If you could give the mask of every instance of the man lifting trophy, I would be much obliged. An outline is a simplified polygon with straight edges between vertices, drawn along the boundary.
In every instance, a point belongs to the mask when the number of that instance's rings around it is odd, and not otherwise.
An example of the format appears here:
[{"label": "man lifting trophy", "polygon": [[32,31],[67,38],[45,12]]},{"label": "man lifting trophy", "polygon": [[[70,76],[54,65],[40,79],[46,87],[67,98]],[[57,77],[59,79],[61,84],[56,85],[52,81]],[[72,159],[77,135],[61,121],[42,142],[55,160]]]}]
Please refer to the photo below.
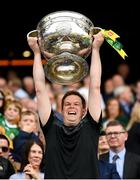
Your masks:
[{"label": "man lifting trophy", "polygon": [[[98,150],[98,141],[100,130],[100,126],[98,123],[102,119],[101,98],[101,79],[102,71],[100,54],[100,50],[105,38],[117,51],[122,53],[120,44],[116,40],[116,34],[112,31],[107,31],[100,28],[96,28],[90,20],[83,15],[75,12],[67,11],[57,11],[46,16],[37,24],[37,29],[27,34],[28,43],[34,54],[33,75],[35,86],[37,101],[37,107],[41,123],[41,126],[47,143],[47,147],[45,152],[44,179],[100,179],[100,172],[97,154]],[[72,90],[67,91],[62,99],[62,105],[61,103],[63,121],[58,121],[59,118],[53,110],[46,84],[45,75],[52,83],[56,83],[64,85],[72,84],[81,80],[86,76],[88,72],[90,77],[88,103],[79,92]],[[91,52],[91,59],[90,68],[88,68],[88,63],[85,61]],[[45,57],[46,61],[44,66],[42,65],[41,54]]]}]

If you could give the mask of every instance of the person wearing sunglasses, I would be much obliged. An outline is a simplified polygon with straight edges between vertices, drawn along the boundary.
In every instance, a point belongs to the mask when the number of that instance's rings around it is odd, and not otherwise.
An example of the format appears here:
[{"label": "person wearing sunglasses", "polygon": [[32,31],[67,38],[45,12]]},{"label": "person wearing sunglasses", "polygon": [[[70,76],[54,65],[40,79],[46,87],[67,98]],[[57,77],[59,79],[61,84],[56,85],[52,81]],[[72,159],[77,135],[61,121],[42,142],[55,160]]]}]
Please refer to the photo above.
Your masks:
[{"label": "person wearing sunglasses", "polygon": [[9,141],[5,135],[0,134],[0,157],[3,157],[7,159],[9,156],[10,151],[9,146]]},{"label": "person wearing sunglasses", "polygon": [[9,148],[9,142],[6,136],[1,134],[0,135],[0,179],[8,179],[11,175],[15,173],[15,171],[14,167],[9,159],[8,160],[10,151]]}]

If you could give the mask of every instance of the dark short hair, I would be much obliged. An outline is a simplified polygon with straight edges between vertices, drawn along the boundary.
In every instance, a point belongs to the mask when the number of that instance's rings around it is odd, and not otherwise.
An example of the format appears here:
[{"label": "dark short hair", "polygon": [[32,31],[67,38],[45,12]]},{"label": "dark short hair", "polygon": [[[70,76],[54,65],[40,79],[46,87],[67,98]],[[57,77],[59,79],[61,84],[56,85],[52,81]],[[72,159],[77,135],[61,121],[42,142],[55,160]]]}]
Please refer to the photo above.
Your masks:
[{"label": "dark short hair", "polygon": [[73,95],[80,97],[80,98],[82,102],[83,108],[86,108],[86,102],[83,96],[77,91],[72,90],[67,92],[66,92],[62,99],[62,111],[63,109],[64,102],[66,98],[67,97]]},{"label": "dark short hair", "polygon": [[10,143],[8,139],[5,135],[1,134],[0,135],[0,139],[3,139],[7,141],[8,145],[9,148]]},{"label": "dark short hair", "polygon": [[113,120],[113,121],[108,122],[106,128],[106,129],[111,126],[120,126],[126,131],[125,125],[117,120]]},{"label": "dark short hair", "polygon": [[106,134],[104,130],[101,130],[100,132],[100,136],[105,136]]}]

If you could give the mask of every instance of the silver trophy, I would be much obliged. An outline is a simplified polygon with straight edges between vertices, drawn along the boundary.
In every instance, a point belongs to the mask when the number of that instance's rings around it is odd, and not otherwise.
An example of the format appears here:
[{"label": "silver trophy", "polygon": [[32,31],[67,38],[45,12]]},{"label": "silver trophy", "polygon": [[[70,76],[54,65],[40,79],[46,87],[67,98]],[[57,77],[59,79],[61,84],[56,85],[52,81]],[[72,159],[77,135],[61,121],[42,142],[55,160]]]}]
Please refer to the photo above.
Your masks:
[{"label": "silver trophy", "polygon": [[30,31],[27,35],[27,37],[37,37],[40,49],[42,54],[45,58],[46,62],[44,66],[44,70],[46,78],[52,82],[64,85],[67,85],[75,83],[83,79],[87,74],[89,70],[88,64],[86,59],[91,52],[93,37],[93,35],[99,32],[102,28],[95,27],[90,19],[83,15],[79,13],[71,11],[58,11],[49,14],[42,18],[38,24],[36,30]]}]

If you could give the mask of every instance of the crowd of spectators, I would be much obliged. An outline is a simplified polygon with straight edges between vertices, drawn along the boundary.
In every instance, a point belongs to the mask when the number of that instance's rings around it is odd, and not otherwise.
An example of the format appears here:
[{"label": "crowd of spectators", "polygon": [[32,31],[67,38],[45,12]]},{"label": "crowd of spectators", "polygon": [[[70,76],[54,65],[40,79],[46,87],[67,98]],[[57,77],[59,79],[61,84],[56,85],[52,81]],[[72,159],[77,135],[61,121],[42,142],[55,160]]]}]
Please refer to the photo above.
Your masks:
[{"label": "crowd of spectators", "polygon": [[[28,175],[36,174],[38,171],[43,178],[42,170],[44,169],[40,165],[43,159],[44,150],[47,145],[46,144],[43,133],[41,129],[38,115],[37,106],[37,102],[35,90],[34,83],[32,76],[26,76],[21,79],[15,71],[14,77],[13,74],[7,78],[0,76],[0,158],[3,158],[4,160],[0,160],[0,178],[9,178],[13,179],[18,174],[11,176],[11,175],[15,173],[19,173],[18,175],[26,176],[23,172],[28,171]],[[129,71],[129,66],[124,63],[118,67],[118,72],[104,81],[103,86],[101,97],[102,105],[102,111],[101,134],[102,138],[99,142],[99,155],[103,153],[109,152],[110,148],[106,140],[106,129],[109,123],[113,121],[119,121],[126,129],[128,133],[128,137],[126,143],[126,147],[129,151],[140,155],[140,86],[140,80],[136,81],[138,82],[129,83],[129,77],[132,75]],[[64,94],[69,90],[75,90],[81,93],[88,102],[88,97],[89,75],[83,79],[83,82],[78,82],[72,85],[66,86],[61,85],[53,83],[53,84],[46,80],[47,92],[50,98],[53,110],[60,121],[63,121],[63,118],[61,114],[61,101]],[[32,163],[32,158],[27,158],[25,163],[25,157],[22,156],[25,152],[29,157],[31,149],[35,146],[37,146],[36,150],[40,158],[40,163],[37,165],[38,169],[34,169],[34,162]],[[2,165],[2,162],[6,159],[7,167],[11,170],[8,170],[9,174],[4,175],[6,166],[4,162]],[[105,143],[101,143],[102,139],[104,139]],[[28,164],[32,165],[31,168]],[[31,152],[34,153],[34,150]]]}]

